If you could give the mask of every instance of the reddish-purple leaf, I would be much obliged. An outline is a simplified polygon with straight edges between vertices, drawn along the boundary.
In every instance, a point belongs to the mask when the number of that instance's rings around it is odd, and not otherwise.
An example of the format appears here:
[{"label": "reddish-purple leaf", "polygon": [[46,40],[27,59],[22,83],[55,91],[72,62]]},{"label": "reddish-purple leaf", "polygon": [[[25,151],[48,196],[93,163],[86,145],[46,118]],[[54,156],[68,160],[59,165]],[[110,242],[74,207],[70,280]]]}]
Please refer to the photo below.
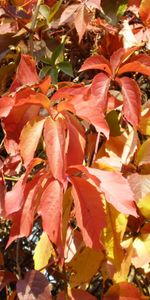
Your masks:
[{"label": "reddish-purple leaf", "polygon": [[91,248],[98,250],[98,249],[102,249],[102,245],[100,241],[100,234],[102,229],[104,228],[106,223],[104,210],[100,193],[97,189],[96,187],[86,180],[82,178],[76,177],[71,177],[70,179],[72,183],[72,194],[74,199],[75,209],[75,213],[77,221],[77,223],[81,230],[85,244]]},{"label": "reddish-purple leaf", "polygon": [[86,59],[81,67],[79,71],[81,72],[82,71],[93,69],[98,69],[104,71],[110,75],[112,74],[111,67],[109,62],[104,56],[100,55],[96,55],[92,56]]},{"label": "reddish-purple leaf", "polygon": [[120,78],[117,78],[117,81],[121,87],[123,98],[124,99],[123,106],[123,112],[124,116],[128,122],[129,122],[135,127],[137,127],[139,123],[141,111],[141,93],[136,81],[128,77],[124,77]]},{"label": "reddish-purple leaf", "polygon": [[91,92],[96,98],[96,102],[99,103],[100,106],[103,112],[104,111],[105,113],[107,106],[108,96],[108,92],[110,84],[110,80],[111,80],[108,76],[103,73],[99,73],[101,74],[97,74],[93,79],[91,87]]},{"label": "reddish-purple leaf", "polygon": [[33,270],[31,271],[26,273],[25,277],[23,280],[19,280],[17,283],[17,293],[19,300],[43,300],[51,300],[51,292],[49,282],[42,273],[38,271]]},{"label": "reddish-purple leaf", "polygon": [[57,245],[59,248],[61,241],[61,225],[62,219],[61,221],[62,215],[62,203],[63,191],[62,186],[59,182],[59,181],[53,179],[49,179],[47,182],[46,187],[41,197],[40,204],[38,210],[38,214],[40,214],[42,218],[43,230],[46,231],[51,241]]},{"label": "reddish-purple leaf", "polygon": [[50,169],[54,178],[59,180],[64,183],[65,177],[65,167],[66,163],[65,158],[65,135],[66,135],[65,131],[66,129],[64,121],[60,118],[56,120],[54,120],[51,118],[47,118],[44,125],[44,137],[46,148],[46,152]]}]

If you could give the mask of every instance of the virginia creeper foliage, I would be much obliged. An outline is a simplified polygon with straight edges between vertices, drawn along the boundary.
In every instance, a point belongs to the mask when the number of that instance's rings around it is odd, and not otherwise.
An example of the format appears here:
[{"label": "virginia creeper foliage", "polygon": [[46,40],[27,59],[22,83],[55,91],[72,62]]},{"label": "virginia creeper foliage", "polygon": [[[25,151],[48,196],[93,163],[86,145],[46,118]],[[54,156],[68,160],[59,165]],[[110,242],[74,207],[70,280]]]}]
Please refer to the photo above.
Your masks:
[{"label": "virginia creeper foliage", "polygon": [[0,137],[1,141],[0,152],[0,219],[1,223],[0,242],[0,298],[10,300],[43,299],[108,300],[142,300],[150,298],[150,91],[150,0],[111,1],[87,0],[73,0],[69,1],[57,0],[1,0],[0,12],[0,118],[1,122]]}]

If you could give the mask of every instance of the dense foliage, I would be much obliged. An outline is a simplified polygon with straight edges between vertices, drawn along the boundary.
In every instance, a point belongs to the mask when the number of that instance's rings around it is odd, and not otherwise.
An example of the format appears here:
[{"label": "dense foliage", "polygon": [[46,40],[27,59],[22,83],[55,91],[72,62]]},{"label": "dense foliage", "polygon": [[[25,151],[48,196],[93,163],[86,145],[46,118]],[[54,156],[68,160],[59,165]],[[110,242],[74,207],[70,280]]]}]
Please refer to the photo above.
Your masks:
[{"label": "dense foliage", "polygon": [[45,300],[54,299],[61,300],[65,299],[86,300],[98,299],[107,300],[139,300],[150,299],[150,0],[109,1],[91,0],[1,0],[0,13],[0,115],[1,122],[0,137],[0,246],[0,299],[13,300],[17,299],[24,300],[30,299]]}]

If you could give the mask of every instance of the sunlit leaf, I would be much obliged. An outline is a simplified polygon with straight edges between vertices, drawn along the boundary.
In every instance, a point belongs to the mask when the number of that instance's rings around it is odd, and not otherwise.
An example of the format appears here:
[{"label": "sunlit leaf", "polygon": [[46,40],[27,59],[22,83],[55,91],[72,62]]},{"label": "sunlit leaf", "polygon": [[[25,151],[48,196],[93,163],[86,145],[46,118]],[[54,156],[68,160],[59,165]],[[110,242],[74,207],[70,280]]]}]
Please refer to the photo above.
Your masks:
[{"label": "sunlit leaf", "polygon": [[47,265],[49,260],[52,254],[53,256],[55,252],[54,251],[52,244],[49,239],[46,233],[47,232],[43,232],[35,248],[34,253],[33,259],[34,261],[34,266],[35,270],[39,270],[43,268]]}]

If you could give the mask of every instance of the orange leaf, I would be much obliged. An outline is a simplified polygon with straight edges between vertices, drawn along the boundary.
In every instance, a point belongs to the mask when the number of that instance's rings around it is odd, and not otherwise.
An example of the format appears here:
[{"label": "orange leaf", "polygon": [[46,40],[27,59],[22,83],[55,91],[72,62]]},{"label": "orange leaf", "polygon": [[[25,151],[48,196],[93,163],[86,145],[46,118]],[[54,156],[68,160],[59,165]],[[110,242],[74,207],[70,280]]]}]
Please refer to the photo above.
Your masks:
[{"label": "orange leaf", "polygon": [[27,166],[33,158],[34,156],[35,151],[39,142],[42,132],[45,120],[46,119],[41,118],[37,118],[33,120],[30,120],[24,127],[21,133],[20,138],[20,142],[19,146],[21,154],[22,157],[24,161],[24,165]]},{"label": "orange leaf", "polygon": [[63,120],[61,119],[54,120],[50,118],[47,118],[44,125],[44,137],[46,148],[46,152],[50,169],[54,178],[60,180],[62,183],[65,179],[65,129],[65,124]]}]

